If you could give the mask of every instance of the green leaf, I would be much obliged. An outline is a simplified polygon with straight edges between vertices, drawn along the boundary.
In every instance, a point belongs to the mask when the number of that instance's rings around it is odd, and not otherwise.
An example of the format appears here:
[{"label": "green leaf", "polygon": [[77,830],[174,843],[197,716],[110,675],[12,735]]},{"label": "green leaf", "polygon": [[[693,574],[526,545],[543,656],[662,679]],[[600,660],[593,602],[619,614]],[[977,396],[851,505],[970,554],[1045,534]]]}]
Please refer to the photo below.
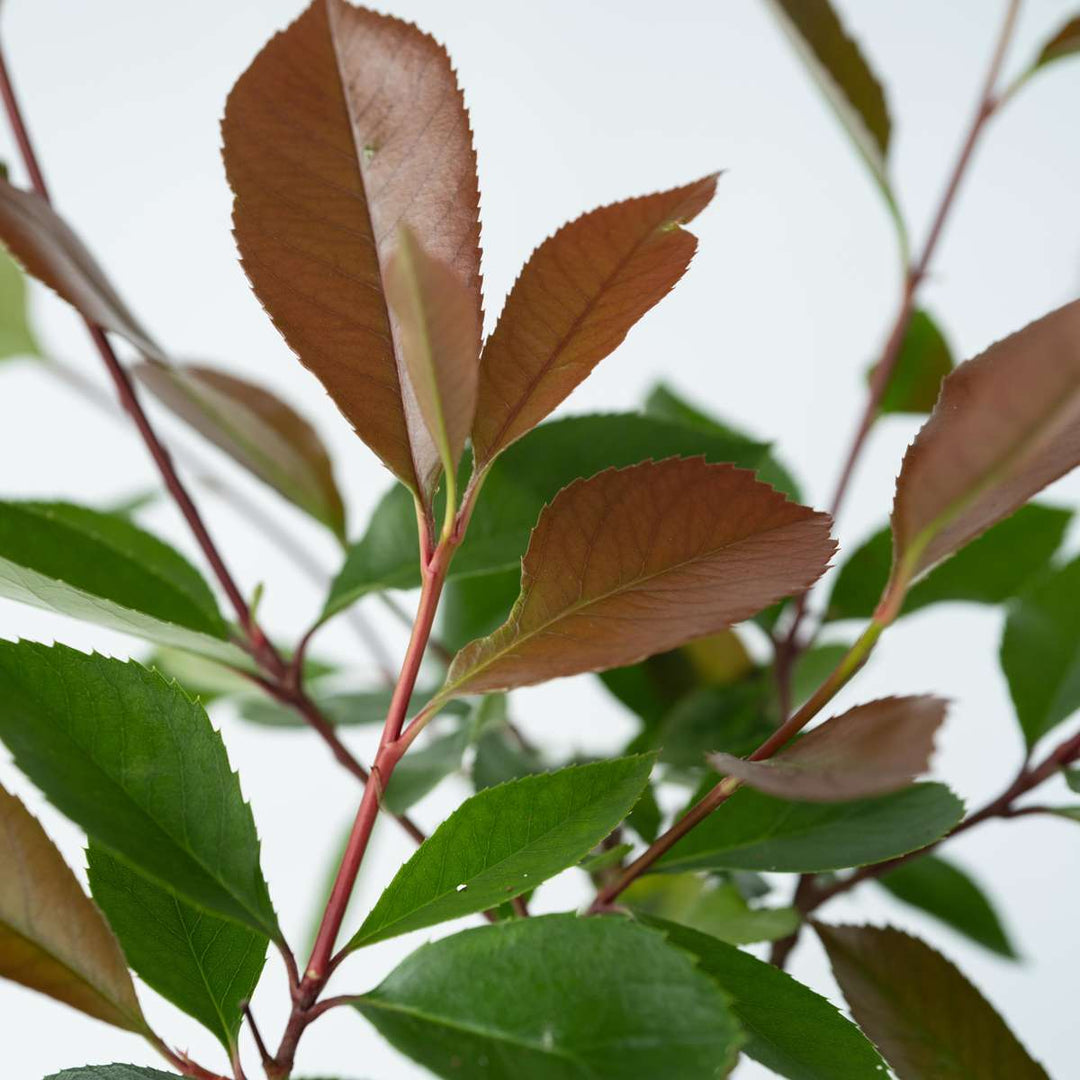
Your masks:
[{"label": "green leaf", "polygon": [[60,1001],[93,1017],[140,1034],[148,1032],[125,961],[115,937],[97,909],[84,892],[48,836],[19,799],[0,788],[0,975]]},{"label": "green leaf", "polygon": [[[932,410],[937,399],[942,381],[954,366],[952,354],[948,344],[934,320],[925,311],[917,310],[911,314],[896,363],[880,404],[880,413],[904,413],[927,414]],[[872,379],[872,367],[867,377]]]},{"label": "green leaf", "polygon": [[815,925],[842,990],[859,1025],[876,1044],[900,1080],[1049,1080],[1045,1070],[1030,1057],[994,1009],[951,963],[923,942],[892,928]]},{"label": "green leaf", "polygon": [[17,357],[41,357],[41,350],[29,321],[27,307],[27,291],[25,278],[17,263],[5,252],[0,249],[0,360]]},{"label": "green leaf", "polygon": [[205,704],[226,697],[238,695],[251,696],[255,688],[251,680],[240,673],[207,657],[176,648],[158,647],[144,662],[144,666],[157,670],[169,681],[175,679],[191,696],[196,697]]},{"label": "green leaf", "polygon": [[348,946],[354,948],[488,908],[528,891],[556,873],[579,862],[625,818],[646,784],[655,758],[650,755],[610,760],[527,777],[485,790],[468,799],[425,842],[397,874]]},{"label": "green leaf", "polygon": [[731,1000],[731,1009],[749,1037],[743,1052],[787,1080],[880,1080],[885,1069],[881,1058],[867,1038],[826,999],[777,968],[715,938],[648,915],[641,920],[664,933],[672,944],[696,957],[700,970],[712,977]]},{"label": "green leaf", "polygon": [[85,1066],[68,1069],[52,1075],[44,1080],[176,1080],[177,1074],[164,1072],[147,1067],[123,1064],[109,1064],[111,1065]]},{"label": "green leaf", "polygon": [[150,987],[204,1025],[229,1049],[234,1048],[242,1018],[242,1003],[250,998],[262,972],[268,944],[267,936],[198,909],[116,859],[94,842],[88,848],[88,875],[93,898],[105,914],[132,968]]},{"label": "green leaf", "polygon": [[124,519],[66,503],[0,502],[0,595],[52,611],[102,625],[166,645],[177,646],[247,668],[250,658],[229,640],[228,630],[210,591],[198,572],[176,551]]},{"label": "green leaf", "polygon": [[889,795],[838,803],[803,803],[780,800],[749,789],[740,789],[726,804],[683,838],[656,865],[665,872],[693,869],[743,869],[797,872],[818,872],[877,863],[917,849],[938,840],[961,820],[964,804],[941,783],[919,783]]},{"label": "green leaf", "polygon": [[650,845],[659,837],[663,816],[652,785],[648,784],[644,789],[640,798],[626,818],[625,825],[631,829],[643,840]]},{"label": "green leaf", "polygon": [[378,988],[363,997],[357,1007],[395,1047],[441,1077],[492,1080],[676,1080],[711,1080],[728,1074],[742,1039],[722,993],[683,950],[671,947],[660,934],[618,917],[579,918],[554,914],[472,929],[421,947],[399,965]]},{"label": "green leaf", "polygon": [[281,934],[259,865],[259,844],[249,806],[244,801],[221,740],[202,709],[179,688],[135,663],[86,655],[62,646],[0,642],[0,734],[21,770],[45,793],[52,803],[112,853],[199,906],[245,924],[276,939]]},{"label": "green leaf", "polygon": [[169,365],[156,360],[135,365],[134,372],[163,404],[247,470],[332,531],[341,540],[345,535],[345,512],[329,456],[315,428],[283,400],[260,385],[204,365]]},{"label": "green leaf", "polygon": [[594,854],[589,855],[578,864],[578,868],[587,873],[591,876],[615,866],[621,866],[626,858],[633,850],[633,843],[621,843],[609,848],[599,850]]},{"label": "green leaf", "polygon": [[1063,770],[1067,785],[1069,789],[1080,794],[1080,768],[1069,768]]},{"label": "green leaf", "polygon": [[[1047,564],[1060,546],[1073,514],[1065,509],[1035,503],[1024,507],[992,528],[926,575],[909,590],[900,613],[905,615],[937,602],[963,602],[998,605],[1018,594]],[[854,551],[839,571],[829,599],[826,620],[871,618],[888,579],[892,560],[892,536],[887,526]]]},{"label": "green leaf", "polygon": [[[746,433],[710,416],[678,394],[668,385],[661,382],[652,389],[646,398],[643,410],[646,416],[728,438],[745,440],[750,438]],[[766,452],[755,471],[759,479],[786,494],[794,501],[802,501],[801,491],[797,482],[786,468],[770,452]]]},{"label": "green leaf", "polygon": [[1027,746],[1031,748],[1046,734],[1080,708],[1080,558],[1040,578],[1010,607],[1001,644],[1001,662]]},{"label": "green leaf", "polygon": [[667,920],[696,930],[733,945],[776,940],[797,931],[801,918],[796,908],[752,908],[734,883],[710,883],[695,873],[646,875],[634,882],[620,897],[620,903],[636,915]]},{"label": "green leaf", "polygon": [[720,750],[739,756],[750,753],[776,729],[767,711],[770,688],[763,678],[757,677],[734,685],[704,687],[685,695],[667,714],[655,735],[656,743],[661,746],[660,760],[679,768],[705,767],[707,754]]},{"label": "green leaf", "polygon": [[[793,665],[791,676],[791,696],[793,708],[797,708],[810,698],[850,651],[850,645],[842,642],[818,645],[810,648],[800,654]],[[775,686],[775,673],[770,671],[773,683]]]},{"label": "green leaf", "polygon": [[[517,570],[540,511],[567,484],[611,466],[629,466],[650,458],[703,455],[710,462],[730,462],[753,469],[767,448],[744,438],[716,435],[632,414],[611,414],[570,418],[541,425],[502,454],[490,470],[466,537],[450,567],[449,578]],[[351,547],[344,566],[332,585],[323,613],[324,620],[371,591],[418,588],[420,581],[415,510],[411,494],[403,488],[395,488],[381,500],[363,538]]]},{"label": "green leaf", "polygon": [[938,919],[958,932],[994,952],[1011,959],[1017,959],[1018,955],[1010,942],[997,913],[982,889],[968,874],[953,864],[933,854],[927,854],[907,862],[877,879],[879,884],[898,899]]}]

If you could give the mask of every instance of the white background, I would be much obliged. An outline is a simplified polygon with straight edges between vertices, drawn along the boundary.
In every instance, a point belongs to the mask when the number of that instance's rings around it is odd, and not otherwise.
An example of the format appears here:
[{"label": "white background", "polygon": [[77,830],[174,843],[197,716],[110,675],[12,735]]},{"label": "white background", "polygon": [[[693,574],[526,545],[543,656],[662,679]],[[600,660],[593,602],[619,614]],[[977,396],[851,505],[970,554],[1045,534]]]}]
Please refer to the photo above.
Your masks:
[{"label": "white background", "polygon": [[[471,107],[481,173],[487,311],[492,319],[526,254],[549,232],[584,209],[726,169],[715,203],[695,224],[702,248],[684,282],[575,393],[569,411],[632,408],[660,374],[713,409],[776,441],[817,506],[826,502],[864,394],[862,370],[880,346],[899,291],[898,267],[889,222],[873,186],[772,21],[757,0],[500,4],[494,0],[391,0],[390,10],[418,22],[448,45]],[[217,128],[227,90],[266,39],[300,11],[301,0],[95,0],[6,0],[4,42],[59,207],[81,232],[152,332],[178,356],[207,358],[267,382],[316,420],[333,448],[355,535],[389,479],[286,349],[250,293],[235,258]],[[1075,138],[1080,62],[1041,75],[986,133],[923,295],[963,356],[1076,295],[1080,284],[1080,142]],[[888,901],[871,886],[827,910],[830,917],[889,920],[918,930],[962,965],[1058,1078],[1076,1075],[1075,1022],[1080,834],[1069,822],[1024,819],[983,827],[951,848],[998,897],[1026,962],[1009,965]],[[995,0],[845,1],[842,12],[887,85],[895,125],[892,158],[901,200],[919,242],[970,114],[1003,5]],[[842,704],[889,692],[941,691],[955,701],[936,767],[973,806],[998,792],[1016,768],[1021,744],[996,659],[1001,613],[955,606],[919,613],[895,628]],[[264,867],[287,932],[302,943],[327,863],[359,794],[313,736],[251,729],[224,715],[225,736],[264,837]],[[29,364],[9,366],[0,377],[0,488],[5,496],[62,496],[98,505],[155,482],[141,447],[120,424],[97,415]],[[37,1080],[63,1066],[114,1061],[157,1063],[143,1043],[7,983],[0,986],[0,1072],[10,1080]],[[205,500],[211,526],[245,590],[266,581],[265,620],[286,641],[306,626],[322,597],[227,507]],[[532,735],[560,749],[610,749],[629,731],[627,720],[589,677],[516,694],[514,710]],[[297,1073],[380,1080],[422,1075],[383,1044],[360,1017],[339,1009],[306,1037]],[[884,521],[899,460],[916,424],[892,418],[875,430],[838,535],[847,547]],[[0,633],[142,656],[145,645],[0,600]],[[97,362],[74,318],[49,296],[35,292],[34,307],[48,348],[97,378]],[[1013,72],[1075,8],[1065,0],[1030,0],[1008,63]],[[211,1063],[220,1061],[210,1036],[144,989],[148,1015],[165,1036]],[[364,991],[424,934],[365,952],[345,966],[336,988]],[[73,863],[82,867],[81,839],[0,759],[0,780],[26,796]],[[392,823],[380,832],[363,884],[369,901],[410,848]],[[283,972],[272,956],[255,1005],[263,1028],[276,1036],[283,1020]],[[322,534],[251,484],[330,568],[336,553]],[[834,994],[818,945],[804,937],[792,972]],[[450,784],[416,809],[420,821],[434,826],[465,790]],[[318,642],[324,652],[364,663],[349,630],[336,624]],[[198,559],[174,512],[164,505],[144,519]],[[569,877],[540,894],[537,909],[578,902],[580,883]],[[400,632],[371,603],[369,613],[399,650]],[[1075,507],[1080,485],[1073,477],[1051,495]],[[357,752],[371,755],[370,737],[349,733]],[[740,1079],[764,1075],[744,1064]],[[0,156],[16,160],[4,136]]]}]

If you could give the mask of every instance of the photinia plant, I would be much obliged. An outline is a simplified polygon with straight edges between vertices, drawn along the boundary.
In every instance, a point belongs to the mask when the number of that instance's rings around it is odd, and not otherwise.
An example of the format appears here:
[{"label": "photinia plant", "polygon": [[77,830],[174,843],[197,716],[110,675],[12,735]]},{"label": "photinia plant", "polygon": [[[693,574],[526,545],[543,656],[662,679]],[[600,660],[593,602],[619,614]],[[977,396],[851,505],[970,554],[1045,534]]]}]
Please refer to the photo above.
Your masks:
[{"label": "photinia plant", "polygon": [[[1080,462],[1080,300],[1062,306],[960,365],[918,297],[976,142],[1005,105],[1041,68],[1080,51],[1080,17],[1061,28],[1013,84],[999,76],[1019,5],[1010,0],[976,111],[923,248],[913,256],[889,172],[890,115],[879,83],[826,0],[769,2],[885,195],[906,269],[902,295],[828,513],[802,506],[791,474],[759,443],[659,386],[638,413],[548,418],[684,275],[698,244],[688,226],[714,199],[719,174],[584,213],[534,250],[485,339],[476,158],[464,99],[444,48],[413,25],[339,0],[314,0],[242,73],[225,105],[222,133],[237,249],[254,293],[289,346],[396,480],[354,543],[330,458],[315,428],[270,390],[212,367],[179,363],[147,333],[71,226],[56,212],[2,58],[0,88],[31,188],[0,181],[0,235],[15,262],[0,266],[0,344],[6,356],[42,355],[25,311],[23,269],[73,306],[202,553],[212,581],[122,509],[28,500],[0,502],[0,595],[146,638],[156,651],[140,663],[26,641],[0,642],[0,736],[18,770],[87,835],[88,893],[20,799],[0,788],[0,974],[149,1041],[171,1071],[122,1064],[78,1065],[53,1080],[243,1079],[260,1066],[269,1080],[290,1078],[300,1043],[330,1009],[350,1010],[433,1075],[491,1080],[695,1080],[729,1075],[743,1053],[789,1080],[1046,1078],[1047,1074],[965,976],[932,947],[894,928],[822,922],[826,903],[868,879],[1003,958],[1017,955],[990,898],[940,850],[985,820],[1040,813],[1080,821],[1080,807],[1029,802],[1028,794],[1059,776],[1080,792],[1080,732],[1046,749],[1042,741],[1080,709],[1080,563],[1058,556],[1070,511],[1029,500]],[[836,714],[831,704],[898,618],[944,599],[1007,605],[1001,660],[1028,750],[1012,784],[972,813],[944,784],[924,780],[948,703],[909,686]],[[361,783],[357,810],[308,954],[293,952],[260,866],[260,837],[210,710],[225,700],[251,724],[309,726]],[[281,641],[264,630],[142,404],[143,389],[340,541],[345,557],[314,626]],[[621,756],[556,762],[511,722],[514,689],[593,672],[639,722]],[[807,602],[837,551],[830,531],[871,428],[887,412],[930,414],[901,462],[889,525],[847,555],[821,605]],[[381,656],[355,605],[363,597],[419,588],[407,650],[383,685],[358,685],[312,652],[320,627],[342,615]],[[396,817],[407,845],[398,874],[355,924],[347,912],[379,814]],[[196,1062],[144,1018],[131,972],[221,1040],[222,1060]],[[821,939],[853,1019],[784,972],[786,958],[807,927]],[[260,1029],[249,1005],[271,946],[283,961],[289,1017],[280,1033]],[[408,814],[420,797],[464,767],[476,791],[428,835]],[[366,947],[416,930],[438,931],[373,988],[365,978]],[[545,906],[545,882],[574,867],[593,897],[576,912]],[[373,762],[361,764],[338,730],[378,722],[383,730]],[[851,646],[819,643],[821,628],[845,618],[864,624]],[[253,521],[308,567],[307,554],[279,527]],[[755,634],[772,648],[764,665],[746,647]],[[113,349],[119,337],[137,353],[129,365]],[[198,475],[238,500],[200,461]],[[477,925],[446,933],[443,924],[466,916]],[[82,380],[50,359],[47,371]]]}]

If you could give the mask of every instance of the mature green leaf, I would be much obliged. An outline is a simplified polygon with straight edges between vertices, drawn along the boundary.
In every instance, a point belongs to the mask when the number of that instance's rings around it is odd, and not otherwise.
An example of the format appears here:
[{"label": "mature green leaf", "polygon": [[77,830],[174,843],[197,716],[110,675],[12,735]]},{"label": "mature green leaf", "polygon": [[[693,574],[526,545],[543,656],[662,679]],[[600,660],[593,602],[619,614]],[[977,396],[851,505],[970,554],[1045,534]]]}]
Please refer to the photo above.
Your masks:
[{"label": "mature green leaf", "polygon": [[707,686],[686,695],[668,712],[652,737],[643,741],[661,747],[660,760],[680,768],[705,767],[708,753],[721,750],[740,757],[751,752],[775,730],[775,722],[767,710],[771,688],[765,678],[757,676],[728,686]]},{"label": "mature green leaf", "polygon": [[812,803],[783,801],[749,789],[741,789],[718,811],[681,839],[657,865],[663,871],[698,869],[744,869],[795,872],[820,872],[881,862],[937,841],[960,821],[964,804],[941,783],[918,783],[893,794],[841,803]]},{"label": "mature green leaf", "polygon": [[626,858],[633,850],[634,845],[630,843],[620,843],[608,848],[603,848],[588,856],[578,864],[578,868],[592,876],[616,866],[621,866]]},{"label": "mature green leaf", "polygon": [[823,573],[835,546],[829,534],[829,517],[792,503],[745,471],[695,458],[649,462],[619,470],[612,469],[566,487],[541,513],[522,564],[522,591],[506,623],[491,635],[464,648],[453,659],[443,694],[450,696],[529,685],[557,677],[624,665],[718,631],[755,613],[781,597],[806,588]]},{"label": "mature green leaf", "polygon": [[250,998],[264,966],[268,942],[266,936],[197,908],[121,862],[95,843],[88,848],[88,872],[91,892],[118,938],[130,965],[145,983],[208,1028],[228,1048],[235,1046],[242,1017],[242,1003]]},{"label": "mature green leaf", "polygon": [[906,454],[898,480],[892,518],[895,547],[892,599],[899,603],[908,584],[1018,509],[1036,493],[1080,463],[1080,301],[1075,301],[1020,330],[957,368],[944,381],[937,405]]},{"label": "mature green leaf", "polygon": [[237,695],[251,695],[254,689],[252,682],[244,675],[210,658],[175,648],[159,647],[144,661],[144,666],[156,669],[168,680],[177,680],[190,696],[197,697],[205,704],[226,697]]},{"label": "mature green leaf", "polygon": [[710,755],[710,763],[718,772],[737,777],[756,790],[782,798],[824,802],[878,795],[904,788],[928,768],[936,732],[945,717],[947,705],[943,699],[925,695],[880,699],[854,708],[821,724],[772,757],[761,761],[746,760],[726,752]]},{"label": "mature green leaf", "polygon": [[[568,418],[542,425],[501,456],[489,472],[465,540],[450,566],[449,579],[518,570],[539,512],[567,484],[612,466],[627,466],[649,459],[702,455],[710,462],[730,462],[750,469],[758,464],[767,447],[741,438],[713,434],[632,414],[612,414]],[[420,581],[415,507],[408,492],[396,487],[381,500],[364,537],[350,549],[345,565],[332,586],[323,614],[325,619],[369,592],[419,587]]]},{"label": "mature green leaf", "polygon": [[288,404],[259,385],[219,370],[201,365],[169,365],[156,360],[138,364],[134,369],[139,378],[166,406],[249,471],[343,539],[345,534],[345,511],[327,450],[314,427]]},{"label": "mature green leaf", "polygon": [[625,818],[647,782],[655,758],[645,755],[571,767],[524,778],[482,791],[467,800],[425,842],[397,874],[350,943],[354,948],[495,906],[529,890],[555,874],[581,860]]},{"label": "mature green leaf", "polygon": [[1001,660],[1019,721],[1029,748],[1034,746],[1038,740],[1080,708],[1080,558],[1036,581],[1009,609],[1001,647]]},{"label": "mature green leaf", "polygon": [[[1000,604],[1018,594],[1045,567],[1060,546],[1072,517],[1072,511],[1039,503],[1024,506],[929,572],[908,591],[900,615],[905,615],[937,602],[960,602]],[[870,618],[888,581],[892,555],[891,530],[886,526],[853,552],[839,570],[826,610],[826,620]]]},{"label": "mature green leaf", "polygon": [[1063,59],[1080,53],[1080,15],[1071,19],[1043,46],[1032,67],[1033,71],[1043,67],[1056,60]]},{"label": "mature green leaf", "polygon": [[776,940],[797,931],[801,916],[794,907],[774,908],[762,907],[752,908],[734,883],[710,883],[695,873],[646,875],[634,882],[620,897],[620,904],[638,916],[667,920],[712,936],[733,945]]},{"label": "mature green leaf", "polygon": [[16,357],[41,357],[41,350],[29,321],[27,307],[27,292],[25,278],[16,262],[4,252],[0,250],[0,360]]},{"label": "mature green leaf", "polygon": [[860,155],[868,166],[888,204],[899,229],[903,233],[902,220],[887,178],[887,160],[891,130],[891,123],[884,93],[880,84],[855,42],[847,34],[829,0],[769,0],[770,7]]},{"label": "mature green leaf", "polygon": [[245,653],[230,642],[228,630],[210,591],[198,572],[176,551],[124,519],[66,503],[0,502],[0,595],[155,641],[208,655],[245,667],[251,663]]},{"label": "mature green leaf", "polygon": [[479,389],[472,439],[480,468],[539,423],[620,343],[636,322],[674,287],[688,266],[698,243],[682,226],[696,218],[716,194],[716,173],[686,186],[605,206],[582,216],[560,229],[533,252],[513,287],[481,357]]},{"label": "mature green leaf", "polygon": [[663,815],[655,794],[654,788],[650,782],[644,789],[640,798],[626,818],[624,824],[648,844],[653,843],[659,835],[663,819]]},{"label": "mature green leaf", "polygon": [[660,1076],[684,1080],[713,1080],[731,1071],[741,1039],[723,994],[682,949],[670,947],[662,935],[618,917],[589,918],[556,915],[505,922],[466,931],[421,947],[398,966],[378,988],[363,997],[357,1007],[393,1045],[440,1077],[474,1077],[495,1080],[654,1080]]},{"label": "mature green leaf", "polygon": [[[745,433],[708,415],[679,395],[666,383],[661,382],[655,385],[645,399],[643,410],[646,416],[730,438],[749,439]],[[785,466],[767,451],[755,471],[759,479],[787,495],[795,501],[802,501],[799,485]]]},{"label": "mature green leaf", "polygon": [[[954,361],[948,344],[934,320],[925,311],[917,310],[911,314],[901,345],[900,352],[880,404],[880,413],[930,413],[938,397],[942,381],[953,369]],[[874,373],[871,368],[868,378]]]},{"label": "mature green leaf", "polygon": [[1051,813],[1060,817],[1080,822],[1080,806],[1059,806],[1049,808]]},{"label": "mature green leaf", "polygon": [[1067,785],[1069,789],[1080,794],[1080,768],[1070,768],[1063,770]]},{"label": "mature green leaf", "polygon": [[980,886],[965,872],[953,864],[933,854],[928,854],[907,862],[877,879],[879,884],[898,899],[938,919],[958,932],[1002,956],[1016,960],[1017,955],[992,904]]},{"label": "mature green leaf", "polygon": [[481,305],[478,200],[475,158],[467,112],[445,49],[411,24],[336,0],[319,0],[267,44],[230,92],[223,123],[224,161],[234,195],[234,228],[244,267],[261,302],[301,362],[316,375],[360,436],[405,484],[427,499],[439,471],[439,455],[422,419],[402,355],[402,326],[388,311],[385,283],[401,226],[408,227],[429,255],[450,265],[475,310],[473,356],[478,355]]},{"label": "mature green leaf", "polygon": [[879,1080],[885,1068],[881,1058],[867,1038],[826,999],[776,967],[701,932],[647,915],[641,920],[664,933],[672,944],[696,957],[700,969],[715,980],[731,999],[731,1009],[749,1037],[743,1052],[787,1080]]},{"label": "mature green leaf", "polygon": [[876,1044],[900,1080],[1049,1080],[1046,1071],[1030,1057],[994,1009],[953,965],[924,942],[892,928],[815,925],[842,991],[858,1024]]},{"label": "mature green leaf", "polygon": [[391,311],[399,327],[398,347],[421,414],[440,457],[445,473],[455,476],[476,411],[481,314],[470,291],[453,268],[427,254],[407,226],[400,227],[397,246],[387,266],[386,292]]},{"label": "mature green leaf", "polygon": [[96,1066],[83,1066],[64,1070],[44,1079],[46,1080],[176,1080],[177,1074],[164,1072],[147,1067],[123,1064],[112,1064]]},{"label": "mature green leaf", "polygon": [[280,931],[259,865],[259,844],[249,806],[244,801],[220,738],[202,708],[177,687],[135,663],[86,655],[62,646],[0,642],[0,734],[21,770],[45,793],[52,803],[110,851],[166,887],[203,907],[277,938]]},{"label": "mature green leaf", "polygon": [[33,193],[19,190],[0,178],[0,239],[28,273],[44,283],[92,322],[123,337],[145,355],[161,359],[165,357],[118,295],[85,245],[44,199]]},{"label": "mature green leaf", "polygon": [[146,1026],[124,958],[107,924],[87,897],[36,819],[26,809],[20,800],[0,788],[0,975],[65,1003],[89,1015],[128,1030],[144,1034]]}]

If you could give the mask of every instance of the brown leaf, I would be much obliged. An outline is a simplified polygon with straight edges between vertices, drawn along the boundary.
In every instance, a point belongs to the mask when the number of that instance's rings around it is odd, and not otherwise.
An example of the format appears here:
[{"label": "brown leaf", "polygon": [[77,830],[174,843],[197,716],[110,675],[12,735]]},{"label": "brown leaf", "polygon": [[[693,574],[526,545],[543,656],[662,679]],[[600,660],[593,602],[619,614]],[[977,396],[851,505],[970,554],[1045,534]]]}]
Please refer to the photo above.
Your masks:
[{"label": "brown leaf", "polygon": [[898,482],[892,517],[894,545],[893,595],[900,596],[908,583],[1006,517],[1048,484],[1080,463],[1080,304],[1077,300],[994,345],[979,356],[957,367],[944,381],[937,405],[905,456]]},{"label": "brown leaf", "polygon": [[835,975],[857,1023],[876,1045],[900,1080],[1050,1080],[1042,1066],[1032,1059],[995,1010],[955,966],[922,941],[895,929],[865,926],[813,924],[826,949]]},{"label": "brown leaf", "polygon": [[1080,53],[1080,15],[1066,23],[1044,46],[1039,53],[1033,66],[1033,70],[1040,68],[1056,60],[1066,58]]},{"label": "brown leaf", "polygon": [[523,562],[521,593],[505,624],[491,635],[467,645],[453,660],[443,694],[477,693],[537,683],[552,678],[624,665],[720,630],[813,583],[825,569],[836,545],[829,536],[829,516],[790,502],[746,471],[697,459],[673,458],[604,472],[565,487],[541,513]]},{"label": "brown leaf", "polygon": [[45,284],[92,322],[125,338],[145,355],[161,359],[164,355],[141,326],[107,279],[103,271],[81,240],[45,200],[33,193],[21,190],[0,178],[0,239],[27,272]]},{"label": "brown leaf", "polygon": [[843,801],[884,794],[906,786],[927,769],[933,749],[934,735],[946,715],[946,702],[933,696],[887,697],[854,708],[821,724],[780,754],[769,760],[749,761],[724,753],[711,755],[709,761],[720,773],[735,776],[759,791],[785,799],[805,801]]},{"label": "brown leaf", "polygon": [[173,365],[152,361],[136,365],[134,370],[141,380],[168,408],[279,493],[329,527],[340,539],[345,537],[345,512],[327,451],[314,428],[285,402],[260,386],[215,369],[197,365]]},{"label": "brown leaf", "polygon": [[471,296],[479,335],[481,304],[478,199],[475,159],[464,101],[444,48],[410,24],[335,0],[315,0],[299,19],[269,42],[230,92],[223,124],[224,161],[235,197],[234,228],[244,267],[260,301],[303,364],[317,376],[360,436],[409,487],[427,496],[438,475],[439,457],[425,426],[400,357],[400,331],[388,311],[383,284],[400,225],[407,226],[430,256],[449,265]]},{"label": "brown leaf", "polygon": [[419,408],[450,480],[454,477],[472,424],[476,406],[479,353],[477,347],[480,335],[477,310],[467,290],[451,268],[426,254],[410,230],[401,228],[399,246],[390,262],[387,279],[387,297],[401,331],[399,341],[403,359],[416,395]]},{"label": "brown leaf", "polygon": [[696,238],[679,226],[695,218],[714,196],[717,176],[712,175],[687,186],[602,207],[566,225],[536,249],[515,284],[482,355],[476,421],[471,435],[480,467],[540,422],[622,341],[635,323],[670,291],[684,273],[696,249]]},{"label": "brown leaf", "polygon": [[876,173],[883,178],[891,131],[891,123],[883,90],[855,42],[847,34],[829,0],[770,0],[770,5],[788,36],[858,149]]},{"label": "brown leaf", "polygon": [[42,828],[17,798],[0,788],[0,974],[116,1026],[139,1033],[148,1031],[123,954],[104,918],[83,891]]}]

